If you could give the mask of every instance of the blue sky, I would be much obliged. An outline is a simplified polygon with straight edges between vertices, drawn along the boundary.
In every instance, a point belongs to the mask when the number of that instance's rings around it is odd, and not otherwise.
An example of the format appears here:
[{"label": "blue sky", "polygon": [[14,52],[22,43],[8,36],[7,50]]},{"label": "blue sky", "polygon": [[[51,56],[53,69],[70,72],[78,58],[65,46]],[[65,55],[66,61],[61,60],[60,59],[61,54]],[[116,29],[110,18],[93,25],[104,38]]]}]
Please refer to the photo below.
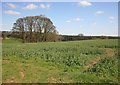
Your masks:
[{"label": "blue sky", "polygon": [[[1,2],[77,2],[82,1],[84,0],[1,0]],[[97,2],[119,2],[119,0],[88,0],[86,1]]]},{"label": "blue sky", "polygon": [[118,3],[116,2],[92,2],[82,1],[80,2],[33,2],[35,3],[29,2],[2,2],[2,30],[8,30],[12,29],[13,24],[16,20],[16,19],[27,16],[38,15],[43,14],[47,17],[51,19],[56,27],[57,27],[56,29],[58,30],[59,34],[77,35],[77,34],[81,33],[85,35],[118,35]]}]

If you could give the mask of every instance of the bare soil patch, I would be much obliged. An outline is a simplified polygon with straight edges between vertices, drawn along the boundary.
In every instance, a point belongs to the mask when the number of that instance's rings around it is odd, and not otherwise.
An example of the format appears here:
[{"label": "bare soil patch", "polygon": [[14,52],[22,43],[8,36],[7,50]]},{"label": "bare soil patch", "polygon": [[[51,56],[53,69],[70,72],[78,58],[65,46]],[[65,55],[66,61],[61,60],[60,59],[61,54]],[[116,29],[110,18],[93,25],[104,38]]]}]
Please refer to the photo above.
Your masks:
[{"label": "bare soil patch", "polygon": [[113,57],[115,54],[114,50],[111,48],[105,48],[105,50],[108,56],[109,56]]}]

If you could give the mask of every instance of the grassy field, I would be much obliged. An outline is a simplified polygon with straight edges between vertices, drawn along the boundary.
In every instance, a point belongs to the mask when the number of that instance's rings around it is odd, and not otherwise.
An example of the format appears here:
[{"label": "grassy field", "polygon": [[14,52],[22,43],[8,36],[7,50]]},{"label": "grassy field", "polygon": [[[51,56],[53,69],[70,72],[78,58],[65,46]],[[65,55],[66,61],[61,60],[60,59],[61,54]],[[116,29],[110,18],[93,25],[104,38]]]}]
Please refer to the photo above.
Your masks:
[{"label": "grassy field", "polygon": [[91,82],[98,83],[118,83],[118,78],[117,80],[118,75],[118,71],[117,64],[118,63],[117,58],[117,54],[118,40],[88,40],[78,41],[60,42],[56,42],[26,43],[24,44],[20,42],[22,40],[14,39],[5,39],[7,40],[3,40],[3,44],[2,51],[3,52],[2,67],[3,72],[2,75],[3,79],[3,83],[54,83],[93,83]]}]

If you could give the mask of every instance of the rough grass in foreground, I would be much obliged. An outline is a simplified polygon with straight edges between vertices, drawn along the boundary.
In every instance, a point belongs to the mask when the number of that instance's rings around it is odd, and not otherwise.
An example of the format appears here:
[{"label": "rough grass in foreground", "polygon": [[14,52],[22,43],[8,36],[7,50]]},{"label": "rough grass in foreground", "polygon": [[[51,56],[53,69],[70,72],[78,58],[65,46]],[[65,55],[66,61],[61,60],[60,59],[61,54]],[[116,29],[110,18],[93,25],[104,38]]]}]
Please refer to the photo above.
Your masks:
[{"label": "rough grass in foreground", "polygon": [[[93,83],[91,82],[98,83],[116,83],[118,82],[117,77],[118,73],[117,62],[117,40],[86,40],[80,41],[60,42],[56,42],[26,43],[24,44],[19,41],[21,40],[13,39],[5,39],[7,40],[3,40],[3,75],[2,73],[3,79],[3,83],[13,83],[55,83]],[[108,54],[109,51],[110,51],[114,52],[112,54]],[[112,50],[107,51],[106,49],[110,49]]]}]

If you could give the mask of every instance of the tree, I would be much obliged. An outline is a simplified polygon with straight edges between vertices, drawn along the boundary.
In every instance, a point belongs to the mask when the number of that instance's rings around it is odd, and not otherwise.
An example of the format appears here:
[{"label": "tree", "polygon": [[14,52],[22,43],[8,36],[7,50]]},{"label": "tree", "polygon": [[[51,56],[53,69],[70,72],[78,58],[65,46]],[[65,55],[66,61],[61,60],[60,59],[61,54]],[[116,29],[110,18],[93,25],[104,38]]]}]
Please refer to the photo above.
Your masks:
[{"label": "tree", "polygon": [[78,34],[78,36],[85,36],[82,34]]},{"label": "tree", "polygon": [[12,28],[13,33],[16,32],[18,33],[21,39],[23,39],[23,42],[27,41],[30,42],[46,41],[50,40],[47,38],[51,36],[51,35],[53,36],[54,34],[54,37],[51,38],[53,38],[52,41],[55,41],[56,37],[55,36],[57,36],[58,32],[56,31],[56,27],[54,26],[52,21],[48,18],[43,15],[39,15],[41,16],[30,16],[22,18],[17,19],[16,21],[17,22],[13,24],[13,30]]}]

